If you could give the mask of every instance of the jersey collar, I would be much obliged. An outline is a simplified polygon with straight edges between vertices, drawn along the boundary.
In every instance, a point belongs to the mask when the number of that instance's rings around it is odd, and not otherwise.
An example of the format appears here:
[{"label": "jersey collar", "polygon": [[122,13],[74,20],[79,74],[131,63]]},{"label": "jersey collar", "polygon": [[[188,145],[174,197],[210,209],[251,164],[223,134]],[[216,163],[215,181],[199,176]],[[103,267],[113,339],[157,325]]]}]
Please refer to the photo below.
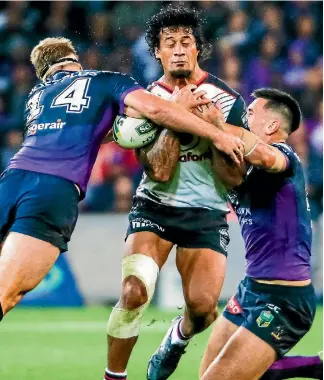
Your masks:
[{"label": "jersey collar", "polygon": [[57,80],[63,78],[64,76],[73,74],[73,73],[77,71],[73,71],[59,70],[47,77],[46,81]]}]

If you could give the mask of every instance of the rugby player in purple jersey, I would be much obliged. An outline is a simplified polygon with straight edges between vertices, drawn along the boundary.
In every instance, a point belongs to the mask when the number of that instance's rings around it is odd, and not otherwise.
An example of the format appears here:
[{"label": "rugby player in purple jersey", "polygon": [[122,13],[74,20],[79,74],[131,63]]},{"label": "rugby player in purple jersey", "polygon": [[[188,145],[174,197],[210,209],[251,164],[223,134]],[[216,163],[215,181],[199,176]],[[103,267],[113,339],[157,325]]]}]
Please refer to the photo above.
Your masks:
[{"label": "rugby player in purple jersey", "polygon": [[[239,284],[237,293],[231,298],[215,325],[202,361],[200,372],[201,380],[252,380],[261,378],[265,380],[276,380],[294,377],[303,377],[321,379],[323,367],[320,357],[282,357],[298,343],[311,327],[315,316],[316,304],[315,294],[310,277],[311,237],[311,223],[305,187],[303,168],[297,155],[286,142],[289,135],[299,127],[301,116],[299,105],[289,94],[275,89],[261,89],[252,93],[255,99],[248,108],[248,125],[251,132],[226,125],[218,119],[219,125],[222,129],[240,136],[246,144],[245,163],[241,168],[234,168],[220,152],[215,152],[214,171],[230,191],[229,198],[238,216],[246,251],[246,278]],[[220,113],[204,106],[205,119],[210,121]]]}]

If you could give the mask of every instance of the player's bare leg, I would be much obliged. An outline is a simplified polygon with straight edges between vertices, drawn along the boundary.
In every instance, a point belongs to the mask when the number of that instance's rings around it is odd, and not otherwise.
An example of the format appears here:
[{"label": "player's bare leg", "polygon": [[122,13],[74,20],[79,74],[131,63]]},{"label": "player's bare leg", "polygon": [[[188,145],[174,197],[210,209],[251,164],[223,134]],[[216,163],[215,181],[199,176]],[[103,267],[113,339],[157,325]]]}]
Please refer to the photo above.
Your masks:
[{"label": "player's bare leg", "polygon": [[[158,271],[164,264],[174,244],[161,238],[157,235],[151,232],[138,232],[129,236],[126,242],[126,252],[125,257],[128,262],[123,261],[123,274],[122,293],[119,301],[110,317],[108,324],[108,365],[105,377],[107,379],[114,379],[114,374],[125,374],[127,364],[134,346],[137,341],[141,318],[144,310],[149,304],[153,295],[156,280]],[[129,266],[131,259],[136,259],[133,265]],[[155,275],[152,273],[156,271]]]},{"label": "player's bare leg", "polygon": [[214,360],[222,350],[226,344],[233,334],[237,331],[239,327],[225,318],[221,314],[215,323],[210,337],[201,363],[200,370],[200,378],[204,374],[209,366]]},{"label": "player's bare leg", "polygon": [[181,275],[184,295],[186,303],[186,309],[183,318],[178,317],[170,328],[158,350],[150,359],[147,378],[150,380],[162,380],[166,379],[175,371],[180,359],[184,352],[190,338],[194,335],[204,330],[213,323],[217,316],[217,303],[224,280],[226,267],[226,257],[222,254],[210,249],[178,248],[176,260],[178,270]]},{"label": "player's bare leg", "polygon": [[201,380],[232,380],[238,378],[241,380],[255,380],[259,379],[276,359],[276,353],[272,347],[258,337],[243,327],[240,327],[227,343],[221,352],[214,360],[203,375],[202,374]]},{"label": "player's bare leg", "polygon": [[0,303],[4,315],[14,307],[22,298],[27,292],[35,288],[47,274],[59,256],[59,249],[51,244],[47,242],[20,233],[10,232],[3,245],[0,258]]},{"label": "player's bare leg", "polygon": [[181,276],[186,307],[184,315],[180,325],[180,329],[184,336],[190,337],[204,330],[214,322],[217,316],[217,304],[224,280],[226,268],[226,257],[222,254],[213,250],[209,249],[177,248],[177,267]]}]

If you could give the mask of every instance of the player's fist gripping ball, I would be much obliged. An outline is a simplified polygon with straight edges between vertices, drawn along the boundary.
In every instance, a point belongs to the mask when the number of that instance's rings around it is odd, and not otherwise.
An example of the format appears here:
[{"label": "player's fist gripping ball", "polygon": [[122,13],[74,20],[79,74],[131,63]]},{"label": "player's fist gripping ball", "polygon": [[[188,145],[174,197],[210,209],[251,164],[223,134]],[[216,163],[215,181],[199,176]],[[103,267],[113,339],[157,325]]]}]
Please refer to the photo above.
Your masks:
[{"label": "player's fist gripping ball", "polygon": [[133,149],[140,148],[152,142],[155,138],[157,134],[159,127],[153,123],[146,119],[140,119],[129,117],[125,115],[120,115],[116,117],[113,126],[113,137],[115,142],[122,147],[128,149]]}]

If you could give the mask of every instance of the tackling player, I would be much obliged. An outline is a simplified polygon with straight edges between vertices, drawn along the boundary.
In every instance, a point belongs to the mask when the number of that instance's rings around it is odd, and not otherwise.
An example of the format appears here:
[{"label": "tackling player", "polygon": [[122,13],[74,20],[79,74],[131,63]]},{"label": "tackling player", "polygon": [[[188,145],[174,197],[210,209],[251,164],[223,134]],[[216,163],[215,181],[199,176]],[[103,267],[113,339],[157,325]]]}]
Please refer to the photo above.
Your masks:
[{"label": "tackling player", "polygon": [[[226,194],[222,185],[216,186],[211,166],[212,148],[209,142],[194,135],[179,135],[163,129],[156,141],[138,152],[139,159],[144,165],[146,174],[137,190],[129,217],[125,257],[122,264],[122,293],[118,303],[111,313],[108,324],[108,366],[105,373],[105,379],[127,379],[126,367],[140,330],[141,317],[151,301],[160,269],[164,264],[173,246],[177,245],[176,261],[178,270],[181,276],[186,307],[184,317],[177,318],[167,335],[165,344],[151,359],[147,375],[150,380],[165,379],[174,371],[191,337],[207,328],[216,318],[216,306],[225,275],[227,244],[229,240],[226,216],[228,212]],[[190,90],[198,87],[196,96],[205,95],[198,90],[201,84],[209,84],[214,102],[219,101],[227,122],[240,127],[245,127],[246,114],[245,105],[242,97],[219,79],[201,69],[197,60],[206,57],[209,47],[203,40],[200,14],[195,10],[179,4],[167,6],[149,20],[146,36],[151,52],[160,61],[164,71],[164,76],[148,88],[152,93],[169,100],[177,87],[182,88],[189,83],[184,92],[178,93],[182,103],[189,104]]]},{"label": "tackling player", "polygon": [[[60,252],[66,251],[68,242],[75,226],[78,214],[78,202],[84,198],[89,177],[102,140],[111,128],[115,117],[123,113],[126,106],[134,108],[142,117],[149,118],[158,124],[169,125],[176,130],[193,132],[209,138],[234,158],[239,159],[243,146],[239,139],[223,132],[219,135],[215,128],[177,105],[158,98],[148,93],[129,76],[118,73],[89,70],[82,70],[76,51],[71,42],[64,38],[49,38],[40,42],[31,52],[31,59],[41,83],[32,89],[26,104],[25,123],[26,128],[24,141],[20,150],[12,159],[8,167],[0,177],[0,238],[1,242],[5,239],[0,258],[0,319],[21,300],[24,294],[32,289],[43,279],[55,262]],[[202,100],[193,96],[191,101],[201,104]]]},{"label": "tackling player", "polygon": [[[286,143],[287,137],[299,127],[301,115],[298,103],[289,95],[276,89],[261,89],[252,93],[255,99],[248,109],[248,126],[255,135],[247,131],[243,132],[237,128],[221,124],[222,128],[240,136],[246,143],[245,161],[251,165],[246,172],[246,179],[241,185],[230,192],[229,198],[238,216],[246,249],[246,277],[239,285],[237,294],[232,297],[222,315],[215,324],[201,367],[201,380],[227,380],[238,378],[242,380],[259,379],[275,360],[286,354],[309,331],[314,319],[316,307],[315,293],[310,278],[311,234],[311,224],[305,189],[305,183],[302,166],[297,155]],[[309,377],[319,376],[322,366],[320,358],[306,358],[303,362],[286,357],[286,369],[291,365],[290,371],[275,371],[280,367],[279,362],[267,373],[265,379],[284,379],[307,373]],[[218,157],[215,161],[214,169],[216,174],[229,188],[234,187],[242,182],[243,167],[239,169],[229,164],[222,154],[216,153]]]}]

